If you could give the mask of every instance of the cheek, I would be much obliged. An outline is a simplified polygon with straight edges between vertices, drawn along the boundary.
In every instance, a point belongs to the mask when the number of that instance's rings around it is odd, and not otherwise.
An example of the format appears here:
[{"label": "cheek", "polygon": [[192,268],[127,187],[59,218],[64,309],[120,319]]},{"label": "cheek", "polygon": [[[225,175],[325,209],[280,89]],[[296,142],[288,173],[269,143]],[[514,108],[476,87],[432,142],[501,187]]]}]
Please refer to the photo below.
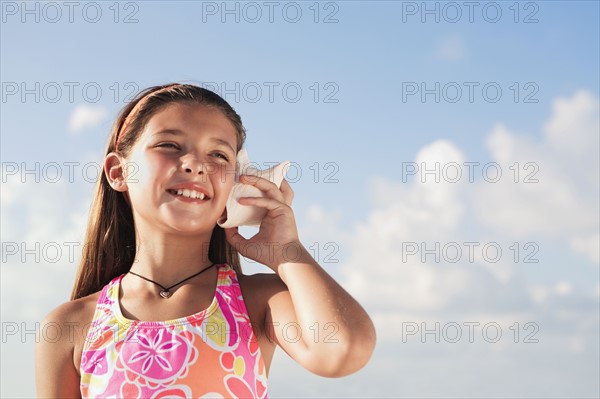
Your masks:
[{"label": "cheek", "polygon": [[154,184],[162,180],[162,178],[168,174],[171,167],[169,160],[164,157],[156,156],[149,154],[137,154],[129,159],[127,168],[128,172],[128,180],[131,185],[140,187],[143,185]]},{"label": "cheek", "polygon": [[138,154],[132,154],[129,158],[124,165],[124,173],[126,176],[126,180],[128,185],[131,190],[136,191],[139,186],[141,182],[147,181],[151,173],[144,161],[143,157]]},{"label": "cheek", "polygon": [[227,198],[230,192],[235,184],[235,168],[222,166],[216,169],[217,173],[213,173],[212,180],[213,188],[218,191],[221,196]]}]

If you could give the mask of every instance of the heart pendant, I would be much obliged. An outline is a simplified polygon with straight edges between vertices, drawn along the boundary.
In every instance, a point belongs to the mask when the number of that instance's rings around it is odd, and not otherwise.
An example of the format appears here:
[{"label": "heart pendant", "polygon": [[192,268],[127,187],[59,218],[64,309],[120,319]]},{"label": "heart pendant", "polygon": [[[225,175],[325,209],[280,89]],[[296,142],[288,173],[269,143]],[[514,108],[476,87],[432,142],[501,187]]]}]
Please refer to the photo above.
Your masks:
[{"label": "heart pendant", "polygon": [[172,293],[169,291],[164,290],[160,292],[160,296],[165,299],[169,298],[170,296],[171,298]]}]

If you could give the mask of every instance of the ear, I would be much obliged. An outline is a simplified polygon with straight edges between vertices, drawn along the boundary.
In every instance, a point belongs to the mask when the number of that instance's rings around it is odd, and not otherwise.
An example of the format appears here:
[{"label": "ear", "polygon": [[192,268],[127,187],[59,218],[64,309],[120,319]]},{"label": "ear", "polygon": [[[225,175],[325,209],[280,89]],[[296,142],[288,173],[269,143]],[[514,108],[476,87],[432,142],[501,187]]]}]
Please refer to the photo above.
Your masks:
[{"label": "ear", "polygon": [[126,177],[124,173],[125,159],[119,154],[115,152],[110,152],[105,158],[103,167],[106,176],[109,183],[114,190],[121,192],[126,192],[128,188],[126,181]]}]

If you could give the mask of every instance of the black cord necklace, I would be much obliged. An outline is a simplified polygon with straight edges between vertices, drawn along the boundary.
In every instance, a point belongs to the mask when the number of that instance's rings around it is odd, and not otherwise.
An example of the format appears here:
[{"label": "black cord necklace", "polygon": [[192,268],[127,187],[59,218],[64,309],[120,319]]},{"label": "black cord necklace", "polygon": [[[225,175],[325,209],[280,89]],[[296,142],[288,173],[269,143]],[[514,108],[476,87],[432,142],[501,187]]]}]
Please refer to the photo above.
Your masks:
[{"label": "black cord necklace", "polygon": [[132,274],[154,284],[162,288],[162,290],[159,294],[162,298],[166,299],[172,296],[172,292],[170,290],[175,287],[183,283],[188,280],[193,278],[199,275],[214,266],[214,262],[213,264],[200,271],[169,287],[165,287],[162,285],[150,279],[133,272],[129,271],[128,273]]}]

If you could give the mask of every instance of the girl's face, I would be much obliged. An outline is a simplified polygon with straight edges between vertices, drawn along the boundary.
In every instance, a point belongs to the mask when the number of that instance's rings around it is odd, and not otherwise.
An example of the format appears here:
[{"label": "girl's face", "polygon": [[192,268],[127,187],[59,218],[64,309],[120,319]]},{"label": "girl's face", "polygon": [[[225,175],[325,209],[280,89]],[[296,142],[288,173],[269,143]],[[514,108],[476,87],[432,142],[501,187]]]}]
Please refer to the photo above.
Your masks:
[{"label": "girl's face", "polygon": [[133,211],[136,225],[143,224],[182,233],[195,233],[212,231],[218,219],[223,214],[228,196],[235,181],[237,137],[235,126],[217,109],[197,104],[179,104],[175,103],[167,106],[152,116],[126,160],[124,171],[126,178],[127,191]]}]

